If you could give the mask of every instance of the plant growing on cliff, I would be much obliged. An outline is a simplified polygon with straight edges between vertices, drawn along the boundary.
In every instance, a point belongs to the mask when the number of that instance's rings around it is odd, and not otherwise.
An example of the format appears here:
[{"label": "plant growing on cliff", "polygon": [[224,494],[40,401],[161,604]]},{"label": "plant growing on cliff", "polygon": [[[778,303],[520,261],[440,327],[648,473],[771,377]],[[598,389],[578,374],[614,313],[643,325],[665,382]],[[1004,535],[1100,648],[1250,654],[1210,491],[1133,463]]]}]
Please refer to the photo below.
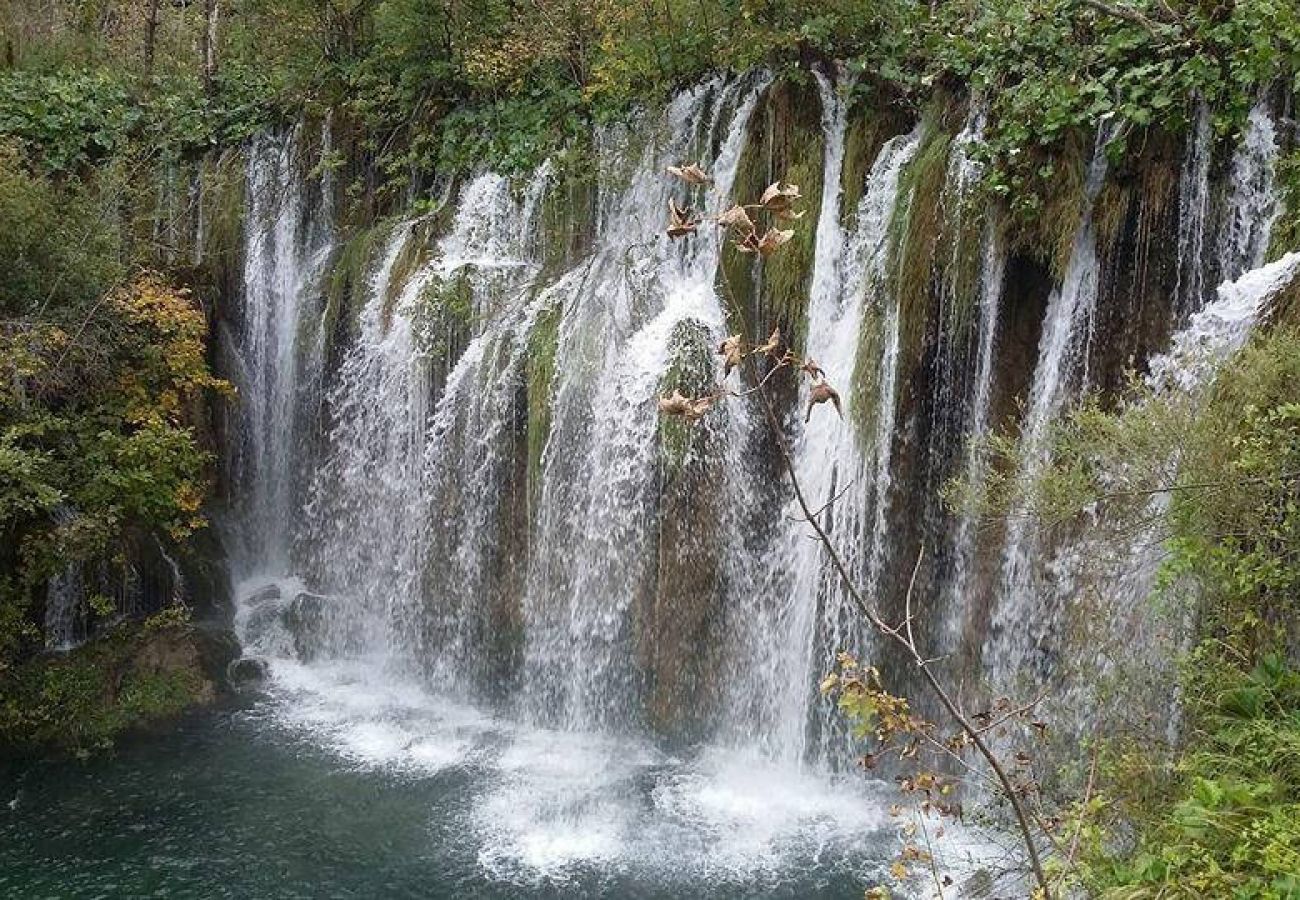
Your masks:
[{"label": "plant growing on cliff", "polygon": [[[97,213],[93,188],[76,182],[60,188],[28,172],[17,154],[0,153],[0,255],[0,355],[5,369],[0,392],[0,671],[41,643],[40,615],[45,580],[76,562],[99,560],[113,570],[125,545],[144,532],[179,542],[204,523],[199,510],[208,486],[210,459],[199,432],[205,427],[204,399],[230,387],[210,374],[206,358],[207,321],[190,294],[148,269],[124,276],[119,233]],[[106,594],[89,613],[105,621],[117,613]]]},{"label": "plant growing on cliff", "polygon": [[[1163,698],[1177,691],[1180,728],[1174,736],[1144,726],[1128,727],[1117,712],[1107,715],[1108,733],[1098,748],[1095,795],[1072,815],[1081,840],[1078,866],[1067,875],[1081,890],[1114,897],[1291,897],[1300,889],[1295,877],[1300,860],[1300,775],[1294,764],[1300,741],[1300,681],[1287,656],[1295,644],[1300,565],[1300,509],[1295,500],[1300,474],[1300,409],[1294,388],[1300,376],[1300,335],[1283,307],[1280,320],[1250,341],[1204,389],[1187,394],[1134,378],[1125,396],[1104,404],[1094,397],[1062,419],[1051,438],[1052,458],[1027,486],[1028,496],[1006,479],[994,479],[982,499],[995,516],[1013,505],[1028,509],[1039,522],[1088,527],[1098,547],[1127,550],[1136,535],[1160,552],[1151,613],[1171,621],[1186,647],[1175,673],[1159,682]],[[1142,662],[1125,649],[1115,656],[1116,678],[1124,686],[1142,682]],[[1017,463],[1013,442],[999,439],[989,448],[1004,469]],[[1108,615],[1104,606],[1088,614]]]}]

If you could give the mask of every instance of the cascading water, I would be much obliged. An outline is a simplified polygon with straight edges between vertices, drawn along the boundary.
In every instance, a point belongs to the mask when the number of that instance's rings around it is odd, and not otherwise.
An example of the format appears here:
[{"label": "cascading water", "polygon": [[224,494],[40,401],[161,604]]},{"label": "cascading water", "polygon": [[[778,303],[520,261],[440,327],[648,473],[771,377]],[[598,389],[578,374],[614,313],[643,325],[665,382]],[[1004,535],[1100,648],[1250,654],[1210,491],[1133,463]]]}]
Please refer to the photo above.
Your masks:
[{"label": "cascading water", "polygon": [[1220,227],[1218,252],[1220,280],[1233,280],[1244,272],[1260,267],[1264,263],[1272,230],[1281,209],[1276,189],[1276,160],[1279,152],[1275,124],[1266,102],[1261,100],[1250,112],[1240,145],[1231,161],[1230,192]]},{"label": "cascading water", "polygon": [[[795,448],[797,474],[813,509],[835,501],[828,517],[833,536],[852,573],[864,578],[884,536],[871,529],[887,494],[898,336],[898,302],[884,288],[890,222],[898,215],[900,176],[920,146],[920,130],[889,140],[882,149],[867,180],[851,236],[838,227],[848,103],[827,77],[818,78],[822,98],[826,167],[811,292],[806,353],[842,385],[855,376],[864,321],[871,308],[870,327],[878,325],[883,336],[879,395],[859,409],[859,398],[842,391],[845,421],[820,408],[809,420]],[[839,756],[831,745],[839,742],[833,711],[823,708],[806,688],[837,650],[859,647],[862,624],[819,547],[807,538],[806,525],[790,527],[771,564],[791,574],[787,598],[753,614],[756,636],[743,653],[757,662],[751,684],[754,702],[743,706],[754,716],[768,751],[798,761],[808,756],[808,732],[812,710],[817,709],[819,754]],[[872,443],[864,444],[854,426],[875,415]]]},{"label": "cascading water", "polygon": [[[556,549],[533,557],[524,604],[526,694],[531,716],[571,728],[624,728],[636,719],[640,686],[632,665],[632,609],[648,589],[655,536],[657,429],[654,401],[674,351],[672,338],[685,323],[697,323],[715,342],[722,334],[723,310],[714,285],[723,235],[704,233],[684,244],[665,244],[658,215],[678,189],[664,176],[664,167],[703,155],[713,178],[706,212],[718,213],[729,198],[749,119],[767,79],[726,82],[716,79],[675,98],[660,125],[667,138],[644,149],[628,187],[602,199],[597,233],[600,242],[571,295],[559,298],[564,310],[556,355],[562,362],[552,387],[553,423],[542,465],[542,489],[537,512],[537,546]],[[601,157],[601,171],[622,171],[625,161]],[[616,157],[624,152],[618,139],[603,142]]]},{"label": "cascading water", "polygon": [[1206,266],[1208,261],[1203,251],[1210,208],[1211,193],[1210,172],[1212,158],[1212,116],[1208,105],[1202,99],[1198,104],[1184,154],[1179,183],[1179,201],[1178,266],[1175,296],[1175,318],[1183,322],[1204,303],[1207,277]]},{"label": "cascading water", "polygon": [[[1006,270],[1006,252],[996,224],[984,209],[984,225],[979,231],[979,253],[977,289],[977,316],[974,321],[975,365],[967,404],[950,400],[945,406],[965,411],[960,476],[965,484],[981,485],[987,474],[987,458],[981,443],[990,434],[998,322]],[[947,174],[946,195],[953,198],[948,221],[960,239],[953,241],[948,260],[951,274],[945,280],[945,300],[958,312],[968,304],[960,294],[959,274],[963,268],[964,242],[975,237],[968,224],[974,216],[972,196],[984,172],[973,151],[983,139],[986,111],[977,105],[962,133],[954,141]],[[967,511],[958,516],[949,544],[950,564],[943,590],[943,648],[947,653],[959,649],[975,575],[977,528],[975,513]],[[945,378],[956,383],[961,379],[961,352],[951,352],[960,364],[950,366]],[[939,423],[941,432],[954,430]]]},{"label": "cascading water", "polygon": [[[1060,287],[1053,291],[1047,306],[1029,400],[1021,427],[1022,481],[1033,481],[1050,451],[1047,440],[1049,426],[1081,385],[1097,296],[1099,267],[1092,207],[1106,175],[1105,139],[1099,135],[1086,178],[1084,213],[1073,240],[1071,256]],[[1060,601],[1060,591],[1046,587],[1040,570],[1042,546],[1024,510],[1016,510],[1008,522],[997,605],[992,620],[990,639],[985,648],[985,667],[995,684],[1006,685],[1028,670],[1044,676],[1050,663],[1044,656],[1043,640],[1052,632],[1059,609],[1049,609],[1047,600]]]},{"label": "cascading water", "polygon": [[[835,651],[875,649],[805,523],[759,519],[781,487],[760,483],[767,424],[748,400],[728,398],[683,436],[656,414],[655,399],[679,383],[714,377],[717,342],[738,323],[727,315],[720,266],[726,234],[707,221],[681,242],[661,234],[669,198],[716,213],[729,206],[771,78],[713,78],[676,96],[664,111],[595,133],[593,202],[570,208],[549,165],[518,185],[487,171],[456,187],[453,210],[390,226],[354,310],[340,309],[342,346],[328,348],[314,288],[330,249],[328,185],[313,190],[292,165],[294,138],[257,141],[250,150],[245,311],[230,356],[246,404],[231,470],[238,489],[236,573],[249,579],[238,622],[250,651],[269,657],[276,717],[357,766],[428,779],[459,771],[469,785],[455,828],[489,878],[516,881],[660,866],[749,883],[810,854],[843,862],[850,844],[882,828],[874,790],[827,774],[850,756],[842,720],[814,691]],[[934,254],[921,392],[903,339],[913,324],[896,283],[915,200],[907,173],[934,134],[919,127],[883,142],[852,216],[842,208],[853,84],[814,72],[822,113],[822,191],[816,228],[804,347],[842,394],[845,422],[824,405],[792,433],[797,474],[861,587],[871,596],[904,578],[899,521],[917,514],[923,541],[936,538],[937,624],[947,651],[974,634],[975,608],[988,602],[974,519],[903,508],[917,478],[982,480],[988,460],[961,440],[988,434],[1001,404],[1001,330],[1020,313],[1003,293],[1014,259],[977,196],[984,115],[977,103],[950,147],[937,211],[945,237]],[[1276,144],[1266,110],[1256,109],[1223,185],[1210,164],[1209,112],[1199,113],[1181,169],[1175,318],[1201,328],[1208,283],[1259,261],[1267,244]],[[1080,222],[1062,284],[1049,296],[1023,425],[1024,479],[1047,458],[1051,425],[1087,385],[1103,259],[1090,209]],[[1049,643],[1069,589],[1049,582],[1084,545],[1052,546],[1014,519],[1008,525],[984,665],[996,684],[1050,673]],[[557,252],[545,228],[575,212],[589,248]],[[687,189],[663,169],[697,159],[714,181]],[[1101,140],[1084,191],[1090,208],[1107,174]],[[305,395],[321,400],[321,435],[308,442]],[[646,733],[673,738],[671,753]],[[322,372],[327,349],[340,365]]]},{"label": "cascading water", "polygon": [[321,313],[314,292],[332,248],[328,228],[308,217],[308,183],[300,173],[301,136],[297,130],[287,135],[261,137],[253,141],[248,152],[242,318],[236,343],[224,349],[235,360],[232,375],[239,389],[239,406],[229,450],[229,466],[239,494],[227,534],[236,575],[241,578],[262,573],[282,573],[288,571],[293,524],[297,520],[295,456],[303,453],[300,403],[304,386],[310,385],[319,359],[308,356],[309,343],[300,340],[300,332],[314,327]]}]

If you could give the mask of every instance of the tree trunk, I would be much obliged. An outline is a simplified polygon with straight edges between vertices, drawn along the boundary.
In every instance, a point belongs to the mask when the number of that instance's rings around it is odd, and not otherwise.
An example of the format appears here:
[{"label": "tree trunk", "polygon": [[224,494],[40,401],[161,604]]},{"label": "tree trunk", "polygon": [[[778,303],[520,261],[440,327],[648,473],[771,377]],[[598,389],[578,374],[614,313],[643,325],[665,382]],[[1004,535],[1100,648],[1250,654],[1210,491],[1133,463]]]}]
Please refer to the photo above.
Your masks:
[{"label": "tree trunk", "polygon": [[160,0],[149,0],[147,11],[144,51],[144,73],[146,81],[152,81],[156,40],[160,8]]},{"label": "tree trunk", "polygon": [[204,0],[204,6],[206,23],[203,42],[203,81],[205,93],[211,95],[214,88],[214,83],[217,67],[217,49],[218,27],[220,15],[220,0]]}]

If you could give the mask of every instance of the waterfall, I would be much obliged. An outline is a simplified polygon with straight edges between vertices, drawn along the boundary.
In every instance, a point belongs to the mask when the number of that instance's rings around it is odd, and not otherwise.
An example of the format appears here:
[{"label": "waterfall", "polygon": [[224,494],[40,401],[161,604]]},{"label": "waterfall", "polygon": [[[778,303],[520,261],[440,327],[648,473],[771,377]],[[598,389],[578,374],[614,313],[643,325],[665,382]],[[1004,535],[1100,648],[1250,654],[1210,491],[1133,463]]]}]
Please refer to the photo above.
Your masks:
[{"label": "waterfall", "polygon": [[664,176],[664,167],[700,157],[714,178],[705,212],[719,212],[728,200],[750,118],[767,78],[717,79],[676,96],[658,123],[643,123],[656,135],[635,160],[628,159],[630,132],[605,133],[600,140],[600,171],[632,171],[627,188],[605,192],[599,203],[598,245],[559,302],[563,309],[558,342],[551,431],[542,461],[542,488],[536,512],[536,545],[548,550],[532,558],[523,605],[525,704],[532,718],[570,728],[624,728],[637,721],[641,689],[632,658],[634,605],[649,591],[655,547],[657,420],[654,403],[675,348],[671,344],[681,325],[696,322],[714,345],[722,337],[723,309],[714,285],[723,235],[702,230],[689,243],[669,244],[662,236],[662,211],[681,189]]},{"label": "waterfall", "polygon": [[1203,304],[1205,297],[1207,260],[1203,252],[1209,213],[1211,189],[1210,172],[1213,151],[1211,112],[1205,101],[1199,99],[1185,150],[1179,180],[1178,266],[1175,293],[1175,317],[1182,323]]},{"label": "waterfall", "polygon": [[[307,529],[302,542],[313,586],[331,596],[329,639],[335,651],[372,654],[398,666],[433,659],[444,679],[466,672],[471,600],[481,598],[483,567],[473,561],[493,544],[492,517],[500,476],[496,458],[507,426],[521,348],[519,319],[539,264],[533,259],[535,225],[550,172],[544,167],[517,201],[506,178],[486,173],[470,181],[459,196],[451,232],[427,252],[420,221],[401,222],[393,226],[368,287],[356,339],[343,361],[328,399],[333,420],[305,510]],[[447,334],[457,317],[471,323],[477,333],[456,360],[447,359]],[[514,339],[512,362],[495,366],[500,342]],[[434,367],[448,368],[442,393],[434,396]]]},{"label": "waterfall", "polygon": [[1273,226],[1282,211],[1276,188],[1276,162],[1279,151],[1275,125],[1266,101],[1262,100],[1251,109],[1240,144],[1231,161],[1230,192],[1219,231],[1218,254],[1221,280],[1232,280],[1249,270],[1256,269],[1264,263]]},{"label": "waterfall", "polygon": [[[728,235],[705,218],[691,237],[673,242],[662,233],[669,199],[715,215],[753,186],[757,160],[777,157],[754,139],[779,120],[768,74],[711,77],[655,109],[594,131],[588,195],[551,163],[516,181],[487,170],[449,184],[435,213],[382,224],[357,295],[323,311],[318,286],[334,245],[330,181],[303,176],[301,130],[249,144],[244,303],[223,342],[243,403],[230,460],[237,504],[228,527],[245,593],[237,624],[248,650],[266,656],[282,718],[353,762],[429,772],[460,764],[487,779],[472,822],[483,868],[499,875],[608,861],[703,830],[758,827],[735,808],[764,810],[768,781],[801,791],[837,778],[852,749],[843,718],[814,688],[841,648],[888,665],[780,480],[767,422],[750,398],[728,397],[693,427],[658,415],[655,400],[673,387],[706,390],[718,371],[717,343],[742,326],[720,266]],[[1107,175],[1103,134],[1088,168],[1082,210],[1061,284],[1032,298],[1017,280],[1028,266],[979,190],[986,110],[977,100],[950,141],[939,117],[884,140],[874,160],[854,159],[854,85],[843,72],[813,71],[821,124],[821,192],[813,243],[803,354],[817,361],[842,396],[844,421],[826,404],[802,422],[808,383],[782,400],[798,479],[862,590],[887,604],[911,570],[902,547],[925,543],[934,642],[963,662],[976,656],[997,688],[1059,672],[1060,632],[1086,538],[1037,535],[1019,515],[1007,521],[1003,547],[989,550],[973,516],[948,514],[926,498],[953,475],[977,484],[991,474],[978,446],[1022,376],[1029,387],[1022,425],[1023,486],[1049,458],[1052,427],[1085,390],[1107,257],[1092,210]],[[1173,384],[1199,370],[1186,354],[1211,343],[1230,351],[1283,268],[1258,269],[1214,292],[1208,288],[1260,260],[1276,210],[1274,126],[1261,105],[1227,166],[1214,166],[1210,111],[1200,107],[1181,162],[1176,270],[1165,267],[1177,335],[1169,355],[1139,362]],[[1150,585],[1151,557],[1132,555],[1114,590],[1137,610]],[[773,842],[810,822],[806,808],[786,796]],[[899,272],[930,252],[929,284],[904,296]],[[691,188],[665,174],[666,166],[698,161],[712,183]],[[971,646],[986,608],[993,623],[984,648]],[[1007,372],[1036,338],[1032,371]],[[1024,320],[1046,299],[1041,333]],[[908,246],[930,221],[939,236]],[[738,851],[747,865],[771,847]],[[871,164],[860,185],[845,174]]]},{"label": "waterfall", "polygon": [[[1204,274],[1210,264],[1228,281],[1262,263],[1279,209],[1274,172],[1277,149],[1274,125],[1265,102],[1253,107],[1239,146],[1233,155],[1219,237],[1213,259],[1208,259],[1204,242],[1209,200],[1209,112],[1201,105],[1185,152],[1180,182],[1180,208],[1177,279],[1173,311],[1176,323],[1191,317],[1191,326],[1174,336],[1175,347],[1196,331],[1197,311],[1205,303]],[[1000,589],[984,663],[994,683],[1003,687],[1028,671],[1042,680],[1052,668],[1051,638],[1059,632],[1064,607],[1097,548],[1089,548],[1086,537],[1054,548],[1033,531],[1023,508],[1009,517],[1003,554]],[[1099,270],[1092,216],[1085,211],[1062,284],[1049,300],[1029,402],[1021,428],[1021,484],[1029,485],[1050,452],[1048,433],[1053,422],[1086,384],[1086,371],[1079,375],[1088,357]],[[1134,547],[1112,566],[1132,573],[1105,576],[1122,583],[1116,590],[1137,604],[1149,591],[1156,567],[1150,547],[1157,543],[1146,531],[1135,538],[1143,547]],[[1090,208],[1106,172],[1101,138],[1087,180],[1086,196]],[[1168,365],[1158,357],[1152,366]],[[1223,302],[1223,287],[1215,304]]]},{"label": "waterfall", "polygon": [[[739,654],[752,662],[745,684],[748,702],[741,704],[761,745],[774,755],[800,761],[808,756],[810,715],[817,709],[820,722],[818,752],[826,751],[833,731],[830,712],[809,689],[837,650],[858,647],[861,622],[818,545],[807,538],[807,524],[787,525],[768,565],[789,575],[790,582],[750,614]],[[847,387],[855,377],[864,327],[871,328],[883,313],[885,334],[893,333],[893,359],[897,353],[897,301],[884,290],[890,224],[898,214],[900,177],[920,146],[920,130],[887,141],[873,165],[849,235],[838,226],[848,102],[831,81],[819,75],[826,164],[809,310],[806,356],[815,359],[833,383]],[[892,375],[885,376],[873,406],[843,389],[844,422],[830,408],[816,409],[795,444],[796,473],[813,509],[835,501],[827,516],[832,536],[853,574],[866,576],[873,508],[883,504],[889,465],[887,432],[892,432]],[[854,424],[868,421],[873,412],[883,421],[873,431],[873,444],[864,444]],[[892,365],[888,339],[882,352],[881,370],[889,372]],[[789,502],[786,517],[798,519],[799,511]]]},{"label": "waterfall", "polygon": [[[966,422],[961,478],[964,484],[981,485],[987,475],[987,455],[981,443],[990,433],[998,319],[1005,276],[1006,252],[991,220],[983,228],[979,282],[978,348],[973,393]],[[944,589],[944,646],[950,649],[959,648],[974,583],[977,546],[976,514],[965,510],[958,517],[951,539],[952,565]]]},{"label": "waterfall", "polygon": [[235,345],[225,348],[235,361],[234,378],[240,393],[237,423],[229,444],[231,479],[237,485],[239,510],[227,528],[237,575],[244,577],[261,572],[287,572],[295,518],[295,455],[302,451],[300,395],[319,359],[311,359],[299,334],[314,327],[320,312],[314,290],[332,248],[327,232],[309,220],[307,184],[298,167],[301,135],[297,129],[286,135],[258,137],[248,147],[245,246],[240,326]]},{"label": "waterfall", "polygon": [[[1083,381],[1098,289],[1099,267],[1094,223],[1091,209],[1106,175],[1105,139],[1099,134],[1085,182],[1085,209],[1073,239],[1071,256],[1060,287],[1054,290],[1048,302],[1028,404],[1021,427],[1021,483],[1031,483],[1048,457],[1048,429]],[[995,683],[1003,686],[1029,668],[1042,676],[1048,663],[1043,642],[1053,630],[1058,609],[1052,609],[1061,594],[1053,587],[1045,590],[1038,573],[1043,546],[1023,509],[1016,509],[1008,520],[997,606],[993,614],[991,639],[985,650],[986,667]]]}]

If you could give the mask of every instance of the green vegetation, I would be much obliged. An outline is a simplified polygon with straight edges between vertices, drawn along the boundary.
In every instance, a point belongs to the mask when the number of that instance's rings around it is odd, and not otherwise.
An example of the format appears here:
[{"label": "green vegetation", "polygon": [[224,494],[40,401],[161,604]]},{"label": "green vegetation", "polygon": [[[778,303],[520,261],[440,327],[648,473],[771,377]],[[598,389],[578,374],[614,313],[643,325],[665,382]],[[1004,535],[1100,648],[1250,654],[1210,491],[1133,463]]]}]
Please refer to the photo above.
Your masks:
[{"label": "green vegetation", "polygon": [[271,121],[331,111],[346,149],[331,165],[365,157],[365,170],[348,170],[352,199],[392,210],[412,184],[487,161],[507,171],[522,171],[565,147],[583,148],[591,126],[713,71],[766,66],[791,75],[816,60],[841,60],[860,75],[857,91],[877,108],[900,106],[919,113],[939,85],[985,99],[988,105],[987,152],[994,169],[988,186],[1007,201],[1021,226],[1050,225],[1061,178],[1087,149],[1097,122],[1114,123],[1107,151],[1117,161],[1153,127],[1178,132],[1187,125],[1198,97],[1210,104],[1220,136],[1237,130],[1259,91],[1280,81],[1293,87],[1300,58],[1300,14],[1289,0],[1258,0],[1220,4],[1186,0],[1121,0],[1103,4],[1072,0],[961,0],[934,5],[901,0],[671,0],[646,6],[599,0],[543,0],[523,5],[501,0],[347,0],[322,7],[308,0],[241,0],[228,4],[151,5],[145,0],[103,0],[89,5],[55,1],[38,13],[6,0],[0,35],[17,68],[0,77],[0,133],[15,136],[52,172],[68,172],[119,155],[128,144],[165,158],[232,144]]},{"label": "green vegetation", "polygon": [[[95,178],[48,179],[31,171],[18,151],[0,147],[0,337],[4,374],[0,391],[0,673],[41,645],[39,622],[45,580],[71,563],[98,561],[117,571],[135,535],[149,533],[180,542],[203,524],[200,508],[208,480],[208,453],[201,444],[205,397],[228,388],[209,374],[205,356],[206,320],[189,293],[139,265],[128,251],[127,226],[111,205],[121,182],[112,166]],[[115,616],[112,598],[102,597],[94,615],[103,621]]]},{"label": "green vegetation", "polygon": [[217,651],[192,627],[178,608],[171,608],[141,623],[123,624],[104,637],[55,660],[29,660],[4,676],[6,688],[0,698],[0,747],[12,752],[34,751],[54,745],[81,755],[109,747],[116,736],[127,730],[170,718],[199,703],[211,702],[216,690],[208,674]]},{"label": "green vegetation", "polygon": [[[1141,720],[1139,714],[1110,721],[1099,745],[1096,791],[1076,814],[1085,838],[1080,868],[1066,873],[1097,896],[1124,898],[1187,897],[1293,898],[1300,889],[1300,676],[1288,662],[1300,619],[1300,507],[1295,494],[1300,471],[1300,409],[1294,390],[1300,375],[1300,333],[1286,323],[1254,339],[1199,396],[1155,390],[1137,381],[1118,405],[1091,401],[1061,423],[1054,437],[1055,458],[1026,497],[1018,495],[1010,476],[992,479],[996,508],[1025,502],[1044,523],[1066,523],[1100,500],[1111,539],[1122,542],[1147,525],[1153,491],[1169,490],[1167,552],[1153,602],[1168,616],[1191,624],[1192,646],[1180,663],[1182,733],[1172,746],[1142,727],[1127,731],[1122,720]],[[1127,706],[1144,702],[1124,687],[1144,682],[1131,657],[1113,677]],[[1011,443],[997,443],[998,454],[1013,452]]]}]

